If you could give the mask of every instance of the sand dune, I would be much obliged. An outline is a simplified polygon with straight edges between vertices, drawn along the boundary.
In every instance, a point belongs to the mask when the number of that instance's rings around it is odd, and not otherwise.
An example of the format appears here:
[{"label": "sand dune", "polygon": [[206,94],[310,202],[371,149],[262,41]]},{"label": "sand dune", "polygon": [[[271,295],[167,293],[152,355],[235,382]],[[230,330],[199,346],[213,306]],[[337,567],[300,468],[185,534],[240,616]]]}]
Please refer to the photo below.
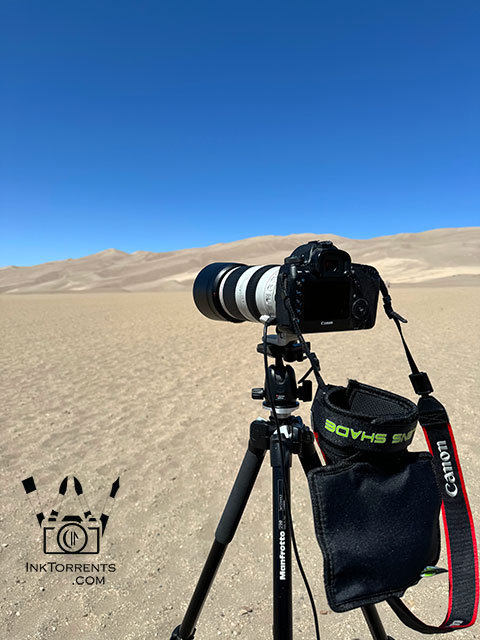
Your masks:
[{"label": "sand dune", "polygon": [[363,240],[355,240],[328,234],[298,234],[286,236],[266,236],[250,238],[234,242],[162,253],[136,251],[130,254],[112,248],[83,258],[51,262],[29,267],[8,266],[0,269],[0,293],[102,292],[115,291],[177,291],[188,290],[199,270],[207,264],[216,261],[243,262],[249,264],[279,264],[297,245],[316,239],[333,240],[338,246],[351,254],[353,261],[371,264],[379,269],[384,279],[395,284],[435,283],[468,285],[480,283],[480,227],[441,229],[412,234],[406,233]]}]

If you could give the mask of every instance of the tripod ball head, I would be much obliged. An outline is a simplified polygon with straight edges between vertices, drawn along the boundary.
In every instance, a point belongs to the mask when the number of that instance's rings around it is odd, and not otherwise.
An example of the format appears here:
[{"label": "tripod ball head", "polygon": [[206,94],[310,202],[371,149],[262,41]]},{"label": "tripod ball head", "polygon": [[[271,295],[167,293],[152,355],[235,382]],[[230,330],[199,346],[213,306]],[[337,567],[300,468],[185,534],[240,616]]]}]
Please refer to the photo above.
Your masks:
[{"label": "tripod ball head", "polygon": [[268,393],[268,389],[270,388],[274,397],[275,407],[282,408],[293,408],[297,406],[296,399],[307,402],[312,400],[312,383],[309,379],[297,386],[295,377],[295,373],[292,367],[277,361],[275,365],[270,365],[268,371],[269,381],[265,380],[265,388],[252,388],[252,398],[256,400],[264,400],[264,406],[268,408],[272,406],[271,399]]}]

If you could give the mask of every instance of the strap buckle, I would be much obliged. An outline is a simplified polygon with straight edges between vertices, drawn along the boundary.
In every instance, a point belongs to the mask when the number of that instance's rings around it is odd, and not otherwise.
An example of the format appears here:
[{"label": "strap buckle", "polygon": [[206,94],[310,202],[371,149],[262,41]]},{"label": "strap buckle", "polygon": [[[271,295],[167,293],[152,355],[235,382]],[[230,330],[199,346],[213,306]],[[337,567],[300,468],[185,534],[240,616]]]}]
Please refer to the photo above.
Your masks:
[{"label": "strap buckle", "polygon": [[433,392],[433,388],[426,372],[417,372],[409,375],[410,380],[415,393],[422,396],[427,395]]}]

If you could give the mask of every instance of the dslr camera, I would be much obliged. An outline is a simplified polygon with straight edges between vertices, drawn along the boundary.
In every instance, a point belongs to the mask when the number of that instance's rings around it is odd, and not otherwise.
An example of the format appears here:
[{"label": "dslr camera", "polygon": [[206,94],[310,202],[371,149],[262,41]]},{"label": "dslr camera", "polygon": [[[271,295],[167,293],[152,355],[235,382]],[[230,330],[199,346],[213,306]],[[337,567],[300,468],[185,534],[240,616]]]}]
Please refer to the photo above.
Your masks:
[{"label": "dslr camera", "polygon": [[259,323],[262,316],[273,316],[279,331],[296,334],[298,329],[304,333],[368,329],[374,327],[381,278],[373,266],[352,263],[348,253],[337,248],[329,241],[313,241],[297,247],[282,265],[250,266],[238,263],[213,263],[201,269],[194,283],[193,294],[196,306],[202,314],[211,319],[233,322],[253,321]]}]

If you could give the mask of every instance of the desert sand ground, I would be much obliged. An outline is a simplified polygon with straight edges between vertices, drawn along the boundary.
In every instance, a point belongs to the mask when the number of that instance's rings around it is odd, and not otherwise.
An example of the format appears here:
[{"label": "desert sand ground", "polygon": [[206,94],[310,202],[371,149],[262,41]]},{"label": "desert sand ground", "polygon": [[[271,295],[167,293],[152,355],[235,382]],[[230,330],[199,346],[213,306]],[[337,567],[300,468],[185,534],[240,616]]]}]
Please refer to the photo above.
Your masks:
[{"label": "desert sand ground", "polygon": [[[170,638],[171,631],[180,621],[212,541],[215,528],[245,450],[250,422],[263,413],[260,404],[250,399],[250,388],[263,385],[262,358],[255,351],[261,336],[261,325],[212,322],[199,314],[189,293],[6,295],[0,298],[2,424],[0,546],[2,592],[0,637],[17,640],[58,638],[76,640]],[[479,290],[475,287],[430,287],[392,288],[396,308],[409,319],[405,334],[420,367],[428,371],[438,398],[446,405],[455,431],[474,516],[478,527],[480,507],[478,429],[479,393]],[[230,545],[198,624],[197,639],[238,636],[260,640],[271,638],[271,533],[270,468],[266,460],[234,541]],[[25,564],[68,558],[43,555],[38,525],[20,481],[33,474],[45,509],[51,509],[61,479],[68,474],[79,476],[92,509],[98,517],[113,481],[119,474],[121,485],[97,562],[116,564],[116,572],[107,574],[105,585],[79,586],[68,573],[26,573]],[[328,382],[344,384],[349,376],[412,397],[405,357],[395,328],[380,309],[376,326],[372,331],[309,336]],[[307,483],[297,459],[292,470],[294,523],[300,552],[320,613],[322,638],[366,639],[370,637],[360,611],[337,615],[328,610],[323,588],[321,552],[315,539]],[[415,612],[433,623],[441,623],[447,604],[447,577],[425,579],[404,597]],[[294,568],[294,637],[315,638],[311,613],[298,570]],[[401,625],[386,605],[378,607],[389,634],[398,640],[421,637]],[[455,636],[465,640],[479,637],[478,625]],[[414,441],[415,449],[426,449],[420,430]],[[304,405],[299,413],[309,421],[309,405]],[[69,490],[64,505],[77,506]],[[447,566],[444,553],[439,566]]]}]

